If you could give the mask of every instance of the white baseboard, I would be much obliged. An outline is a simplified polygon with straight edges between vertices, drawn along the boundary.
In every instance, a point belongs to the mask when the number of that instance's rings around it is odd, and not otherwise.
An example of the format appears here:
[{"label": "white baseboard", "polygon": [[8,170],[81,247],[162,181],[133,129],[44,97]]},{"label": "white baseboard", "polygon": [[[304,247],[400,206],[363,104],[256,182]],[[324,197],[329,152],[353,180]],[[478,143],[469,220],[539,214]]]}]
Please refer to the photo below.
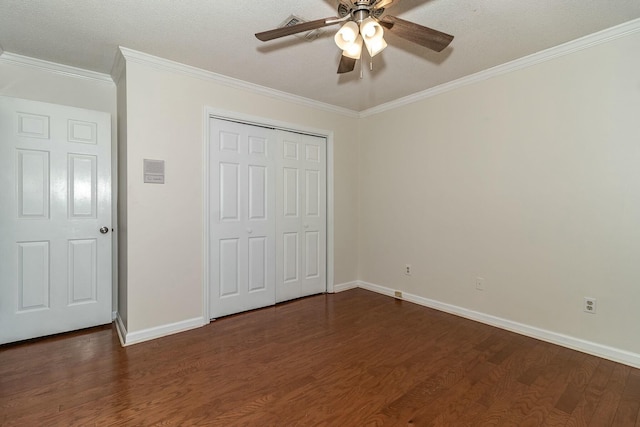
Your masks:
[{"label": "white baseboard", "polygon": [[[640,354],[635,353],[582,339],[543,329],[502,318],[419,296],[402,291],[403,296],[401,299],[424,306],[510,331],[596,356],[634,367],[640,369]],[[357,287],[393,297],[395,290],[390,288],[370,283],[360,281],[351,283],[357,283]]]},{"label": "white baseboard", "polygon": [[119,315],[116,317],[116,328],[122,346],[127,346],[162,337],[200,327],[208,324],[208,322],[204,322],[202,317],[195,318],[155,327],[128,333]]},{"label": "white baseboard", "polygon": [[351,281],[353,282],[349,282],[338,284],[334,284],[333,288],[333,292],[336,293],[344,291],[351,289],[358,288],[360,282],[356,281]]},{"label": "white baseboard", "polygon": [[395,291],[396,290],[366,282],[358,282],[358,287],[364,289],[388,296],[392,296],[393,297]]},{"label": "white baseboard", "polygon": [[127,332],[123,322],[121,318],[117,312],[116,315],[115,324],[118,337],[122,346],[125,346],[125,339]]}]

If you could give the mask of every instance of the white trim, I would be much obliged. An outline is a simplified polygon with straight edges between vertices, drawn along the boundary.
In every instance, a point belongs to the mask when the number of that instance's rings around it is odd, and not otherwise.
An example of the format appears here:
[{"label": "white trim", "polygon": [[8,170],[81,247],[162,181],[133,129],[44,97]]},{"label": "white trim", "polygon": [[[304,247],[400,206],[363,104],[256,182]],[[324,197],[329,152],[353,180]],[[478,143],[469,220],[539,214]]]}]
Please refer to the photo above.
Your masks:
[{"label": "white trim", "polygon": [[197,328],[204,326],[200,317],[185,320],[142,330],[134,332],[128,332],[124,326],[120,317],[118,316],[116,323],[118,333],[122,346],[127,346],[138,343],[159,338]]},{"label": "white trim", "polygon": [[453,81],[382,104],[360,112],[359,117],[363,118],[404,106],[413,103],[484,80],[507,73],[525,68],[560,57],[564,56],[640,31],[640,19],[636,19],[577,39],[515,60],[458,79]]},{"label": "white trim", "polygon": [[127,332],[123,322],[118,312],[116,315],[115,323],[116,329],[121,345],[121,346],[125,346],[125,338],[127,334]]},{"label": "white trim", "polygon": [[358,287],[364,289],[371,291],[388,296],[394,297],[394,294],[395,290],[385,287],[366,282],[360,281],[358,281]]},{"label": "white trim", "polygon": [[360,282],[356,281],[350,281],[352,282],[347,282],[339,284],[334,285],[333,289],[333,293],[343,292],[344,291],[357,288],[359,287]]},{"label": "white trim", "polygon": [[333,131],[326,135],[327,146],[326,151],[327,160],[326,165],[326,242],[327,246],[326,257],[327,266],[326,277],[326,291],[330,293],[335,292],[334,277],[334,215],[334,150]]},{"label": "white trim", "polygon": [[359,114],[356,111],[284,92],[219,74],[199,68],[162,58],[151,55],[120,46],[119,48],[126,61],[143,64],[157,69],[179,73],[193,77],[212,81],[225,86],[248,91],[280,100],[316,109],[343,115],[349,117],[358,118]]},{"label": "white trim", "polygon": [[[402,291],[403,296],[401,299],[427,307],[459,316],[527,336],[600,357],[640,369],[640,354],[635,353],[563,334],[543,329],[502,318],[419,296]],[[358,287],[385,295],[394,297],[395,289],[360,281]]]},{"label": "white trim", "polygon": [[67,76],[84,79],[96,81],[113,85],[114,83],[110,75],[61,64],[51,62],[35,58],[20,55],[4,51],[6,52],[0,53],[0,63],[23,66],[47,71]]},{"label": "white trim", "polygon": [[117,315],[118,315],[117,311],[112,311],[112,315],[111,320],[114,321],[117,319]]},{"label": "white trim", "polygon": [[203,190],[203,237],[202,241],[203,247],[203,265],[202,302],[202,311],[203,321],[211,319],[210,314],[210,289],[209,285],[210,281],[210,273],[209,258],[210,260],[209,239],[210,232],[209,227],[209,220],[210,216],[209,203],[210,186],[209,185],[210,178],[209,159],[210,155],[209,148],[210,122],[211,113],[210,108],[205,106],[204,110],[203,125],[203,149],[202,164]]},{"label": "white trim", "polygon": [[298,132],[326,138],[327,158],[326,166],[327,180],[327,230],[327,253],[326,268],[327,292],[334,292],[335,287],[333,283],[334,277],[334,212],[333,208],[334,198],[333,175],[334,171],[333,148],[334,140],[333,131],[309,127],[291,123],[205,106],[204,110],[203,161],[203,225],[204,234],[203,239],[204,246],[203,251],[204,256],[203,269],[203,314],[208,322],[210,318],[209,295],[210,272],[209,263],[209,226],[208,219],[210,214],[209,209],[209,150],[210,118],[215,117],[289,131]]}]

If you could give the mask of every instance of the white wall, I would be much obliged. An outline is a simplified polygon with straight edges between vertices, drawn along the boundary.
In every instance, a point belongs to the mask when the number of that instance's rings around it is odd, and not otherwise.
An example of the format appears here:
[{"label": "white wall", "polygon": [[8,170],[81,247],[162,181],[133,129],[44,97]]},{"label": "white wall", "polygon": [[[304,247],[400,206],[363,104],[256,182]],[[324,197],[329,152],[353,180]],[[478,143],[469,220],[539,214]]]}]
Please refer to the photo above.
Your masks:
[{"label": "white wall", "polygon": [[[112,155],[113,159],[117,155],[116,116],[116,86],[110,81],[106,81],[108,75],[99,76],[95,73],[97,78],[74,76],[75,72],[85,72],[54,64],[40,63],[36,60],[4,52],[0,57],[0,95],[51,103],[111,113]],[[114,213],[113,218],[113,224],[115,228],[116,187],[117,183],[115,166],[112,173],[112,183],[114,187],[113,200]],[[115,257],[117,249],[117,236],[113,236],[114,266],[114,282],[117,269],[117,262]],[[116,310],[117,289],[114,285],[113,302],[113,310]],[[65,72],[50,71],[49,66],[53,66]]]},{"label": "white wall", "polygon": [[[203,119],[205,106],[334,132],[335,222],[335,284],[357,279],[357,119],[222,85],[214,81],[162,69],[137,61],[127,61],[126,72],[127,115],[126,172],[128,177],[126,189],[127,219],[127,331],[132,334],[202,316],[203,248]],[[142,164],[144,158],[166,160],[165,185],[142,184]]]},{"label": "white wall", "polygon": [[[640,323],[640,225],[640,34],[636,33],[543,63],[477,83],[362,120],[360,148],[359,277],[363,281],[557,333],[640,354],[638,330]],[[583,296],[597,297],[597,315],[582,312]],[[486,291],[475,290],[475,277],[485,277]],[[413,265],[413,276],[403,275],[405,263]]]}]

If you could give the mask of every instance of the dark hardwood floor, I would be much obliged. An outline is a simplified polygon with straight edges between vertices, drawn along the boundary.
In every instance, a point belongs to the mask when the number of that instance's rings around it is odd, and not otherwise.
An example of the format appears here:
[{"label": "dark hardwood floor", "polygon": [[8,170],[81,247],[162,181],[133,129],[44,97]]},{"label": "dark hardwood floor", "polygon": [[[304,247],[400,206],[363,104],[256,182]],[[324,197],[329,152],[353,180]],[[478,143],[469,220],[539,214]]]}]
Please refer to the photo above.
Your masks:
[{"label": "dark hardwood floor", "polygon": [[120,346],[115,330],[110,326],[0,347],[0,424],[32,426],[189,425],[235,426],[463,426],[467,425],[524,426],[640,426],[640,370],[367,291],[353,290],[333,295],[321,295],[226,318],[199,329],[124,348]]}]

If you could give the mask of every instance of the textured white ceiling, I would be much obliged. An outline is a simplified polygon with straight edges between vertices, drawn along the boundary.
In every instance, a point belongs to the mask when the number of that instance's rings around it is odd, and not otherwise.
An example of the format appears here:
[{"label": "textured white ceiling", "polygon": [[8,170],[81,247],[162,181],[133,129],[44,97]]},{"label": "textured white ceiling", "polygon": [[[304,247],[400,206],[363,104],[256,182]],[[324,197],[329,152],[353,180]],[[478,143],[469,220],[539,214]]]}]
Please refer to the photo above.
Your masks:
[{"label": "textured white ceiling", "polygon": [[361,80],[357,71],[344,75],[335,74],[340,54],[332,39],[337,26],[326,27],[323,36],[311,42],[292,36],[264,43],[257,40],[253,33],[275,28],[291,14],[312,20],[336,15],[335,0],[281,0],[275,1],[241,0],[225,1],[198,0],[1,0],[0,5],[0,45],[5,51],[104,73],[110,72],[119,45],[256,84],[357,111],[361,111],[581,37],[640,17],[640,0],[401,0],[387,13],[454,35],[453,43],[441,53],[436,53],[388,34],[389,47],[374,59],[374,71],[365,70]]}]

